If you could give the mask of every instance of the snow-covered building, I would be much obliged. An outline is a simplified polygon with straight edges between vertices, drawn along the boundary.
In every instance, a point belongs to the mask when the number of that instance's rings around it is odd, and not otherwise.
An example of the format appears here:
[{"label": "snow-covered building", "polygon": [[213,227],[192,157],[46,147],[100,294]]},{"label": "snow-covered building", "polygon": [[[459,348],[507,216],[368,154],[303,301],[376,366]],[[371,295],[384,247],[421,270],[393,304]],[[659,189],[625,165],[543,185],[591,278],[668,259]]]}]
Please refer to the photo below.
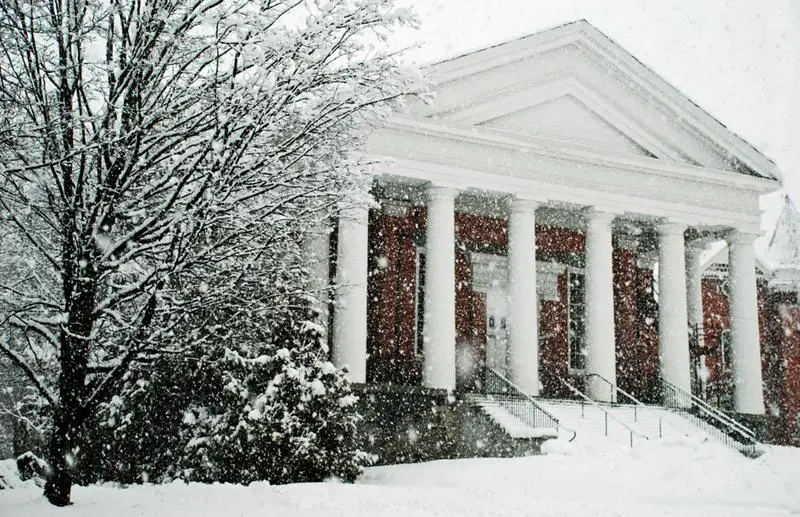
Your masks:
[{"label": "snow-covered building", "polygon": [[433,90],[432,102],[415,105],[370,136],[368,152],[381,161],[374,178],[375,209],[347,209],[328,242],[316,242],[317,255],[332,249],[332,259],[318,262],[317,281],[338,285],[330,307],[332,358],[355,382],[403,384],[445,389],[467,389],[480,383],[484,365],[507,377],[531,396],[562,397],[568,383],[601,402],[614,399],[613,384],[647,401],[658,396],[661,379],[683,391],[692,391],[690,328],[703,322],[701,256],[713,242],[726,241],[729,250],[730,342],[734,410],[757,415],[765,412],[758,314],[759,300],[754,241],[760,234],[759,196],[781,188],[775,164],[584,20],[434,64],[427,71]]},{"label": "snow-covered building", "polygon": [[[800,215],[790,198],[786,195],[782,210],[763,254],[757,258],[758,311],[765,401],[767,413],[774,418],[769,434],[774,440],[783,443],[800,444],[800,297]],[[704,318],[700,341],[693,356],[706,374],[694,389],[718,407],[733,409],[733,398],[735,373],[731,359],[731,321],[729,315],[730,285],[728,253],[726,248],[722,248],[702,265]]]}]

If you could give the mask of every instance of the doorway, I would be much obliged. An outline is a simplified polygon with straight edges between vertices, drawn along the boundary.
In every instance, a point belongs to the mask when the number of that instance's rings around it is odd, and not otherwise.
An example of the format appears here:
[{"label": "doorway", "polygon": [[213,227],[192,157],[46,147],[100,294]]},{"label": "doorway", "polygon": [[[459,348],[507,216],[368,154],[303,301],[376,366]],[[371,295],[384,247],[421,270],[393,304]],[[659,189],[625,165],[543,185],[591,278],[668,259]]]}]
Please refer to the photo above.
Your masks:
[{"label": "doorway", "polygon": [[509,353],[507,315],[508,317],[508,299],[506,290],[498,287],[493,287],[486,291],[486,365],[508,379],[510,362]]}]

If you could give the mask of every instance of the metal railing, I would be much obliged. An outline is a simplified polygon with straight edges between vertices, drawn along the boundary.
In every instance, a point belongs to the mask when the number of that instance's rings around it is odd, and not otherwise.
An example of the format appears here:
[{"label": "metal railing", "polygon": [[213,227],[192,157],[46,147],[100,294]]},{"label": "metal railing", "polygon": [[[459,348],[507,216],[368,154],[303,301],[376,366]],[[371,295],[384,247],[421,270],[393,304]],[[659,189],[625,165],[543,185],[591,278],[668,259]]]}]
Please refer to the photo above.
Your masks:
[{"label": "metal railing", "polygon": [[633,429],[623,421],[611,414],[602,406],[560,376],[557,376],[560,382],[575,395],[577,395],[581,401],[581,417],[584,418],[584,403],[588,403],[603,412],[604,416],[604,432],[607,437],[609,433],[609,425],[608,427],[609,418],[622,426],[628,431],[629,437],[629,445],[633,448],[634,440],[634,435],[638,436],[649,441],[649,437]]},{"label": "metal railing", "polygon": [[577,434],[575,430],[563,426],[558,419],[544,409],[529,395],[504,376],[487,366],[484,370],[484,377],[483,392],[489,398],[497,402],[506,410],[531,428],[549,428],[557,431],[564,430],[572,433],[570,442],[574,440]]},{"label": "metal railing", "polygon": [[754,432],[740,423],[709,405],[701,399],[661,378],[661,387],[662,403],[667,407],[689,418],[706,433],[714,437],[724,444],[750,457],[758,457],[763,451]]},{"label": "metal railing", "polygon": [[673,423],[665,419],[646,404],[627,391],[621,388],[600,374],[594,373],[590,373],[583,376],[586,378],[596,378],[608,385],[612,396],[611,400],[615,400],[619,404],[619,394],[630,401],[633,411],[634,421],[638,423],[638,418],[639,412],[645,412],[658,420],[658,437],[663,439],[663,425],[665,422],[671,427],[685,435],[686,433]]}]

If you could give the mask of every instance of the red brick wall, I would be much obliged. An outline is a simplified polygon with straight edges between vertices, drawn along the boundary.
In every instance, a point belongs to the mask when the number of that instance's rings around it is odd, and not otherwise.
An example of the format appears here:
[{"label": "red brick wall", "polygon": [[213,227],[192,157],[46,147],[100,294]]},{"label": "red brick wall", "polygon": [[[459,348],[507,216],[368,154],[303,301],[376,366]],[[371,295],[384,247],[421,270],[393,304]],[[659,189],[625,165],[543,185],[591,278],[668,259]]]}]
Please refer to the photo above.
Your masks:
[{"label": "red brick wall", "polygon": [[567,294],[567,274],[561,274],[558,279],[558,285],[559,301],[543,300],[540,307],[539,333],[549,335],[540,345],[540,381],[542,385],[542,395],[549,397],[565,397],[569,394],[567,389],[559,382],[558,377],[566,378],[568,374],[567,310],[566,304]]},{"label": "red brick wall", "polygon": [[[706,357],[706,365],[709,371],[708,383],[714,383],[729,378],[731,374],[730,370],[722,369],[722,353],[720,337],[722,330],[730,328],[729,321],[729,309],[727,295],[722,291],[723,280],[714,278],[704,278],[702,283],[703,326],[704,334],[704,346],[711,351]],[[717,394],[709,393],[709,397],[713,400]]]},{"label": "red brick wall", "polygon": [[413,325],[415,310],[416,247],[413,242],[420,221],[415,218],[382,216],[374,212],[370,214],[369,237],[368,326],[368,348],[367,375],[369,381],[393,382],[404,384],[417,384],[421,378],[421,362],[414,352],[415,329]]},{"label": "red brick wall", "polygon": [[637,294],[637,317],[638,323],[637,330],[638,334],[636,342],[636,364],[640,375],[631,379],[630,391],[643,401],[655,402],[655,388],[658,380],[660,367],[659,352],[658,321],[658,307],[654,297],[653,288],[654,273],[652,269],[642,268],[637,268],[638,280],[636,284]]},{"label": "red brick wall", "polygon": [[[763,283],[759,281],[758,303],[764,397],[767,413],[777,417],[777,425],[769,427],[770,440],[779,443],[800,445],[800,436],[797,426],[797,416],[800,410],[800,310],[795,293],[769,292]],[[722,292],[723,281],[719,279],[703,279],[703,303],[706,346],[714,351],[707,356],[706,363],[709,369],[711,382],[730,379],[732,375],[731,369],[723,369],[721,363],[720,334],[723,329],[729,328],[729,308],[727,296]],[[718,394],[711,389],[708,394],[710,401],[715,401]]]},{"label": "red brick wall", "polygon": [[791,306],[785,306],[784,317],[783,361],[785,365],[784,374],[780,380],[783,385],[782,395],[781,416],[785,433],[784,443],[800,446],[800,425],[798,421],[800,417],[800,309],[796,302]]},{"label": "red brick wall", "polygon": [[634,250],[618,248],[613,251],[614,299],[617,377],[617,385],[641,399],[649,398],[654,380],[658,372],[658,344],[656,326],[657,312],[650,307],[647,302],[652,299],[652,270],[637,267],[636,254]]},{"label": "red brick wall", "polygon": [[617,383],[622,389],[629,390],[635,386],[635,381],[639,376],[639,351],[637,347],[637,294],[636,290],[637,280],[636,253],[632,250],[624,249],[614,249],[612,263],[613,273],[614,319],[615,329],[616,369]]},{"label": "red brick wall", "polygon": [[[414,353],[416,246],[425,244],[425,208],[413,208],[404,218],[371,212],[369,233],[370,271],[368,290],[368,377],[369,381],[417,384],[421,381],[421,358]],[[650,291],[653,271],[637,267],[635,252],[615,247],[613,260],[617,367],[617,383],[643,400],[649,397],[659,373],[657,310]],[[766,294],[765,286],[759,285],[759,312],[766,405],[780,414],[779,441],[786,443],[799,443],[796,416],[800,410],[800,305],[793,294],[779,293]],[[507,220],[460,213],[455,215],[456,229],[456,315],[457,347],[480,359],[485,358],[485,295],[471,291],[468,252],[477,251],[506,255]],[[540,333],[550,336],[540,344],[540,375],[544,396],[567,396],[556,376],[568,377],[567,311],[566,274],[558,278],[559,301],[542,301],[540,308]],[[706,278],[702,284],[705,345],[712,351],[705,356],[711,382],[718,381],[732,375],[721,367],[720,332],[729,326],[727,297],[721,290],[721,280]],[[583,232],[570,229],[538,225],[536,231],[537,255],[539,259],[568,263],[580,263],[584,248]]]},{"label": "red brick wall", "polygon": [[797,424],[797,418],[800,413],[800,307],[797,302],[797,296],[793,293],[775,292],[766,296],[764,304],[765,308],[764,337],[762,341],[762,358],[764,362],[765,401],[769,413],[777,413],[778,421],[773,438],[780,443],[800,445],[800,431]]},{"label": "red brick wall", "polygon": [[[372,381],[417,384],[421,378],[421,358],[414,354],[415,327],[414,322],[415,307],[414,302],[417,245],[424,245],[426,222],[424,207],[414,207],[405,217],[387,216],[374,211],[370,218],[369,241],[370,257],[368,328],[368,379]],[[457,347],[459,352],[466,348],[478,359],[485,358],[485,295],[471,290],[468,252],[478,251],[503,255],[507,253],[507,222],[503,219],[482,217],[458,212],[455,216],[456,234],[456,319]],[[647,329],[643,332],[640,324],[644,319],[638,306],[643,286],[650,286],[649,273],[636,267],[634,251],[617,249],[614,253],[614,266],[617,337],[617,353],[620,363],[618,378],[620,385],[642,396],[652,377],[653,348]],[[566,275],[562,275],[558,280],[559,301],[543,300],[540,309],[540,333],[550,335],[540,346],[540,372],[545,396],[563,396],[567,394],[554,374],[564,377],[568,376],[568,356],[566,298]],[[583,232],[565,228],[538,225],[535,231],[538,259],[566,263],[580,261],[584,247]]]}]

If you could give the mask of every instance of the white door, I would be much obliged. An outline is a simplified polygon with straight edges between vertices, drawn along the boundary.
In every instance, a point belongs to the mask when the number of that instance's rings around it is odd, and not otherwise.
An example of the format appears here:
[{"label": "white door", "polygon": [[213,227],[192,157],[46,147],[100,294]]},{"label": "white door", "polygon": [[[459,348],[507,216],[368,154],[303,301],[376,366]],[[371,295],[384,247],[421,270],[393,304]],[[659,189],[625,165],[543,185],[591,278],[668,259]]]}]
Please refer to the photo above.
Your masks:
[{"label": "white door", "polygon": [[486,292],[486,359],[487,367],[491,368],[508,378],[509,357],[507,326],[507,294],[504,289],[492,288]]}]

